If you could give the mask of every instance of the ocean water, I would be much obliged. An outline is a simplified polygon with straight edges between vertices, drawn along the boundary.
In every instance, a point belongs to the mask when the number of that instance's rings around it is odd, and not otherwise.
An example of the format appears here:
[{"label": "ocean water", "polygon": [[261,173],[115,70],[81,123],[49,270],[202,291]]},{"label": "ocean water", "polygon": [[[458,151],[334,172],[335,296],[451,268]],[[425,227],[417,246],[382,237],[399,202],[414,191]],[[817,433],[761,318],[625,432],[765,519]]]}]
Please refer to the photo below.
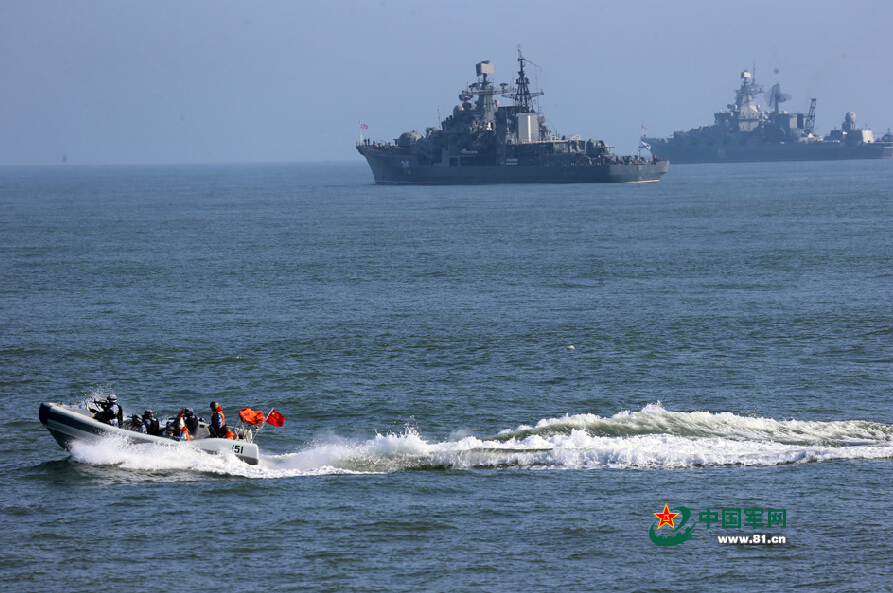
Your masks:
[{"label": "ocean water", "polygon": [[[415,592],[642,591],[891,591],[890,497],[893,491],[893,168],[889,161],[679,166],[657,184],[612,186],[376,187],[364,162],[330,164],[133,167],[0,168],[0,424],[6,445],[2,458],[4,545],[0,589],[33,591],[156,590],[159,586],[251,591]],[[219,399],[231,420],[241,407],[280,411],[288,418],[282,428],[267,426],[257,438],[264,457],[257,467],[179,447],[131,446],[112,440],[63,452],[36,418],[40,401],[74,402],[116,393],[128,413],[170,414],[188,405],[208,419],[208,402]],[[721,544],[719,536],[784,537],[779,545]],[[673,526],[656,524],[664,506],[679,514]]]}]

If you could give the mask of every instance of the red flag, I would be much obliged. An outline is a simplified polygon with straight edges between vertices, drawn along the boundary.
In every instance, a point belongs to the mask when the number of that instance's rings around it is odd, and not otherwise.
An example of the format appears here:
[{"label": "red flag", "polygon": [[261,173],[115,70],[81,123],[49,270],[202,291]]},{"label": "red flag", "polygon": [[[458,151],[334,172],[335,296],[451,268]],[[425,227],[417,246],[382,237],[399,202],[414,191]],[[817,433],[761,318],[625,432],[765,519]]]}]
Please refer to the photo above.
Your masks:
[{"label": "red flag", "polygon": [[282,427],[285,422],[285,416],[275,410],[271,410],[271,411],[267,417],[266,421],[270,424],[277,427]]}]

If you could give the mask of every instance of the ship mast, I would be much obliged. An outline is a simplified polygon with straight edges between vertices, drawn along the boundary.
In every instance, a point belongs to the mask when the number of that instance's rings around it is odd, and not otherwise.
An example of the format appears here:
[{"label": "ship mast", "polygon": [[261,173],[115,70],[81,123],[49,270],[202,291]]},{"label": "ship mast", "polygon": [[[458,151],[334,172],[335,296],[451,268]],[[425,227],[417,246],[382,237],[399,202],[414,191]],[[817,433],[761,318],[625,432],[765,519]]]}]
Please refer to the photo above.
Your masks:
[{"label": "ship mast", "polygon": [[533,97],[542,95],[544,92],[531,92],[529,86],[529,80],[526,76],[524,66],[526,61],[522,54],[521,47],[518,45],[518,54],[519,70],[512,96],[515,106],[520,108],[519,111],[524,112],[531,113],[535,112],[532,106],[532,101]]},{"label": "ship mast", "polygon": [[754,74],[745,70],[741,75],[742,82],[741,87],[736,93],[736,101],[734,108],[739,130],[744,131],[753,131],[759,124],[761,117],[761,113],[755,101],[756,95],[763,92],[762,86],[756,83]]},{"label": "ship mast", "polygon": [[496,115],[497,103],[495,97],[497,92],[489,78],[489,76],[494,74],[494,67],[488,59],[476,64],[476,71],[479,81],[472,84],[461,93],[459,97],[463,103],[471,100],[474,96],[478,96],[475,106],[475,116],[479,124],[487,126],[491,128]]}]

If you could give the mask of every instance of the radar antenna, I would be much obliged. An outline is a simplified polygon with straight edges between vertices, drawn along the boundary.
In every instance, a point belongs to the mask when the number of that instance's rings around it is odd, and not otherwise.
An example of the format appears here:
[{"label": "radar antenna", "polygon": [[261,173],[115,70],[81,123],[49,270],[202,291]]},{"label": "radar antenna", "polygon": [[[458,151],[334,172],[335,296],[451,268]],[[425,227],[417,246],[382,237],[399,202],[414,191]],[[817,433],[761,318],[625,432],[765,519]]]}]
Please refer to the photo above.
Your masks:
[{"label": "radar antenna", "polygon": [[781,92],[780,85],[781,84],[777,83],[771,89],[768,101],[770,109],[773,109],[776,114],[779,113],[780,104],[791,99],[790,95]]}]

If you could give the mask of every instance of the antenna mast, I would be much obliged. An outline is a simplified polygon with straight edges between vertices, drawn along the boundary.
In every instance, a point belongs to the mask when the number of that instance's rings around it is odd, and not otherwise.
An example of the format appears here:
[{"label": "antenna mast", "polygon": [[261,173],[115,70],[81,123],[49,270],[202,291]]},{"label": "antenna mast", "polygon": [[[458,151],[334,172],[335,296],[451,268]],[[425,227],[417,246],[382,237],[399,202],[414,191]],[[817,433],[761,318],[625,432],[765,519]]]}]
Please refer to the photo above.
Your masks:
[{"label": "antenna mast", "polygon": [[536,111],[532,108],[532,101],[533,97],[543,95],[541,91],[531,93],[529,86],[529,80],[526,75],[524,67],[526,60],[522,54],[521,47],[519,44],[518,49],[518,55],[519,69],[513,94],[512,96],[515,106],[520,107],[522,112],[532,113]]}]

